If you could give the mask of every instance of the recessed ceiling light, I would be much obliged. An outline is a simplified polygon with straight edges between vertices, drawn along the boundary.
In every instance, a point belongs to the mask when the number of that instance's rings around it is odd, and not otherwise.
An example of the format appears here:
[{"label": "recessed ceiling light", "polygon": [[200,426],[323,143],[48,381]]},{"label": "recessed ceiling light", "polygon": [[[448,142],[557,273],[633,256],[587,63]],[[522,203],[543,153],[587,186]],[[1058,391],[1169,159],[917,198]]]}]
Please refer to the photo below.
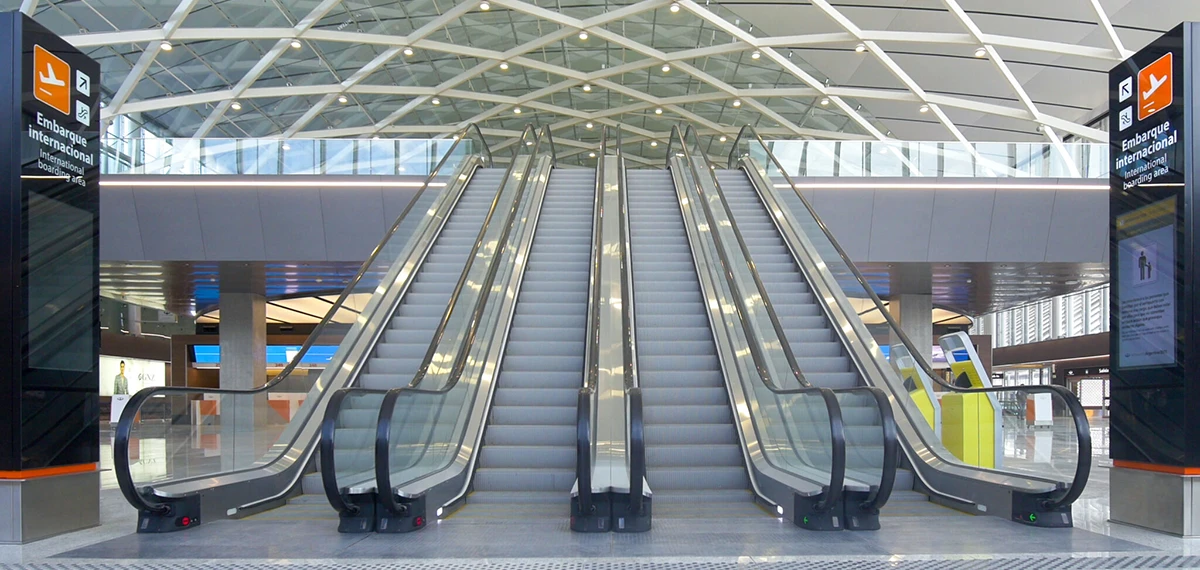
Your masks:
[{"label": "recessed ceiling light", "polygon": [[296,49],[300,49],[302,47],[302,43],[297,39],[293,39],[290,44],[292,48]]},{"label": "recessed ceiling light", "polygon": [[403,54],[406,56],[411,56],[414,54],[414,50],[410,47],[405,47],[403,50]]},{"label": "recessed ceiling light", "polygon": [[338,102],[344,104],[348,103],[348,99],[346,96],[342,95],[337,98]]},{"label": "recessed ceiling light", "polygon": [[670,6],[669,8],[670,12],[674,13],[678,13],[680,11],[680,7],[678,3],[673,2]]},{"label": "recessed ceiling light", "polygon": [[440,99],[435,97],[435,98],[432,99],[431,103],[436,106],[436,105],[440,105]]},{"label": "recessed ceiling light", "polygon": [[661,67],[662,73],[666,73],[670,72],[671,68],[669,64],[665,64]]},{"label": "recessed ceiling light", "polygon": [[285,142],[285,143],[282,144],[282,148],[284,151],[288,151],[291,150],[291,145]]},{"label": "recessed ceiling light", "polygon": [[742,103],[741,103],[740,99],[735,99],[732,104],[735,107],[740,107]]},{"label": "recessed ceiling light", "polygon": [[582,86],[582,90],[586,92],[590,92],[591,90],[592,89],[590,84],[585,84]]},{"label": "recessed ceiling light", "polygon": [[656,147],[658,146],[658,142],[656,141],[651,141],[650,144],[651,147]]},{"label": "recessed ceiling light", "polygon": [[721,142],[725,142],[727,141],[727,137],[723,135],[719,137],[719,141]]},{"label": "recessed ceiling light", "polygon": [[589,152],[589,158],[594,158],[596,157],[596,153],[594,152]]},{"label": "recessed ceiling light", "polygon": [[173,45],[168,41],[162,41],[160,45],[161,50],[166,51],[170,51],[173,49]]},{"label": "recessed ceiling light", "polygon": [[235,101],[231,104],[231,108],[236,111],[241,110],[242,106],[239,102]]},{"label": "recessed ceiling light", "polygon": [[515,108],[514,109],[514,114],[521,114],[522,111],[521,108],[517,107]]},{"label": "recessed ceiling light", "polygon": [[588,129],[593,129],[594,126],[592,122],[591,123],[590,121],[586,123],[585,126]]},{"label": "recessed ceiling light", "polygon": [[491,7],[489,2],[485,0],[485,1],[481,2],[479,6],[479,7],[482,11],[486,11],[490,10]]},{"label": "recessed ceiling light", "polygon": [[920,106],[919,111],[921,113],[926,113],[930,110],[929,105],[925,104],[924,104]]},{"label": "recessed ceiling light", "polygon": [[589,33],[585,30],[581,30],[578,35],[578,38],[582,41],[586,41],[589,37]]},{"label": "recessed ceiling light", "polygon": [[981,46],[975,50],[974,55],[977,58],[981,58],[986,57],[987,53],[986,48]]},{"label": "recessed ceiling light", "polygon": [[761,55],[760,51],[756,50],[751,54],[751,58],[756,60],[760,58],[762,56]]},{"label": "recessed ceiling light", "polygon": [[373,140],[380,140],[381,138],[381,136],[379,135],[375,135],[374,137],[373,135]]},{"label": "recessed ceiling light", "polygon": [[856,53],[863,53],[867,51],[867,48],[865,44],[861,43],[859,43],[854,48]]},{"label": "recessed ceiling light", "polygon": [[507,70],[509,69],[509,65],[505,62],[501,62],[500,66],[498,67],[502,70]]},{"label": "recessed ceiling light", "polygon": [[825,97],[821,99],[820,104],[823,106],[827,106],[830,102],[829,98]]},{"label": "recessed ceiling light", "polygon": [[654,112],[655,112],[656,115],[661,115],[663,112],[662,108],[656,108]]}]

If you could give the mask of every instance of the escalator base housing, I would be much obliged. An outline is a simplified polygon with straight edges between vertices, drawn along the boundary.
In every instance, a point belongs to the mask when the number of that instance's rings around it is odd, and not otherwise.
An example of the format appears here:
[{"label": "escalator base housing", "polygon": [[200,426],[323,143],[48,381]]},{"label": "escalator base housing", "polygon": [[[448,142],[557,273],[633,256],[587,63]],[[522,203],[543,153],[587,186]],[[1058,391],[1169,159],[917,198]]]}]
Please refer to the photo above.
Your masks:
[{"label": "escalator base housing", "polygon": [[574,531],[595,533],[611,531],[612,504],[608,493],[593,493],[592,498],[592,509],[587,513],[582,512],[578,496],[572,497],[571,502],[570,528]]},{"label": "escalator base housing", "polygon": [[824,493],[809,497],[805,497],[798,494],[794,494],[794,516],[793,521],[795,525],[808,530],[821,531],[843,531],[842,521],[843,509],[841,501],[832,505],[827,505],[821,510],[817,510],[816,505],[826,498]]},{"label": "escalator base housing", "polygon": [[375,493],[345,495],[346,501],[358,508],[357,512],[351,513],[347,511],[339,512],[338,533],[367,533],[374,532],[376,528],[377,498]]},{"label": "escalator base housing", "polygon": [[1014,492],[1012,496],[1012,521],[1031,526],[1046,528],[1069,528],[1073,526],[1073,519],[1070,505],[1065,505],[1053,510],[1046,510],[1042,503],[1050,498],[1045,495],[1035,495]]},{"label": "escalator base housing", "polygon": [[843,491],[844,522],[846,530],[879,530],[881,526],[879,517],[880,513],[879,509],[875,508],[866,509],[861,507],[869,498],[870,493],[859,491],[848,491]]},{"label": "escalator base housing", "polygon": [[424,527],[427,523],[425,495],[410,499],[398,498],[398,502],[406,507],[405,512],[399,514],[391,512],[381,505],[377,508],[377,526],[375,530],[380,533],[405,533],[415,531]]},{"label": "escalator base housing", "polygon": [[201,522],[201,494],[193,494],[175,499],[171,499],[166,502],[167,512],[140,510],[137,529],[137,533],[165,533],[178,531],[198,526]]},{"label": "escalator base housing", "polygon": [[612,493],[611,498],[611,531],[620,533],[648,532],[651,528],[652,501],[650,497],[643,497],[640,512],[635,514],[630,512],[630,495],[625,493]]}]

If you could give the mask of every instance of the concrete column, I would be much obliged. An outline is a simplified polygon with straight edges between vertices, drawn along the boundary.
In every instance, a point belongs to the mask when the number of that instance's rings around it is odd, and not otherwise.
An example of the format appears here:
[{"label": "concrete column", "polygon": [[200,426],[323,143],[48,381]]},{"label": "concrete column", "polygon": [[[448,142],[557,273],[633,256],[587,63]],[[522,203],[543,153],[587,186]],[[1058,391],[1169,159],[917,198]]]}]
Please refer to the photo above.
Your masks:
[{"label": "concrete column", "polygon": [[[220,315],[219,339],[221,354],[220,385],[222,389],[249,390],[263,385],[266,380],[266,352],[265,281],[261,267],[239,263],[222,263],[220,267],[219,303]],[[265,394],[253,395],[224,395],[220,397],[221,446],[222,466],[224,470],[247,467],[261,455],[259,448],[268,444],[269,432],[266,428],[270,412]]]},{"label": "concrete column", "polygon": [[130,335],[138,337],[142,336],[141,306],[133,304],[127,304],[127,321],[129,333]]},{"label": "concrete column", "polygon": [[932,359],[933,332],[932,321],[932,295],[901,294],[890,296],[888,309],[891,314],[900,324],[901,330],[913,344],[916,350],[927,363],[931,363]]}]

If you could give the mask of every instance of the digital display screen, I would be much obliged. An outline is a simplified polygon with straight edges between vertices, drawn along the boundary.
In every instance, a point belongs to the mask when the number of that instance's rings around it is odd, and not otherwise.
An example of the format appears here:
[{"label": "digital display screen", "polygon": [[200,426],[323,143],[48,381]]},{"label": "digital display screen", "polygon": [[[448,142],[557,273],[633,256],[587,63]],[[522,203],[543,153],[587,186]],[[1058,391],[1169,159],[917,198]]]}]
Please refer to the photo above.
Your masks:
[{"label": "digital display screen", "polygon": [[[268,345],[266,359],[268,365],[285,364],[290,363],[301,350],[302,345]],[[305,354],[300,363],[305,364],[325,364],[329,363],[339,347],[335,345],[313,345]],[[194,362],[198,364],[220,364],[220,345],[193,345]]]}]

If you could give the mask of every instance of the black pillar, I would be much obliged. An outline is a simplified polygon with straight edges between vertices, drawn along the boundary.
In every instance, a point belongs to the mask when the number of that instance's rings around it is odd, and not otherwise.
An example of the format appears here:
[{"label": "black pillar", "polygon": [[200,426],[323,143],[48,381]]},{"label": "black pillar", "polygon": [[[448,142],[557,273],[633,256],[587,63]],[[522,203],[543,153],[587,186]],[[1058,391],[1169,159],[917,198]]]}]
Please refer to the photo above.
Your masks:
[{"label": "black pillar", "polygon": [[26,16],[13,12],[0,14],[0,472],[46,469],[48,473],[68,472],[67,466],[91,467],[99,458],[98,360],[99,348],[99,261],[98,250],[99,109],[100,69],[95,62]]}]

